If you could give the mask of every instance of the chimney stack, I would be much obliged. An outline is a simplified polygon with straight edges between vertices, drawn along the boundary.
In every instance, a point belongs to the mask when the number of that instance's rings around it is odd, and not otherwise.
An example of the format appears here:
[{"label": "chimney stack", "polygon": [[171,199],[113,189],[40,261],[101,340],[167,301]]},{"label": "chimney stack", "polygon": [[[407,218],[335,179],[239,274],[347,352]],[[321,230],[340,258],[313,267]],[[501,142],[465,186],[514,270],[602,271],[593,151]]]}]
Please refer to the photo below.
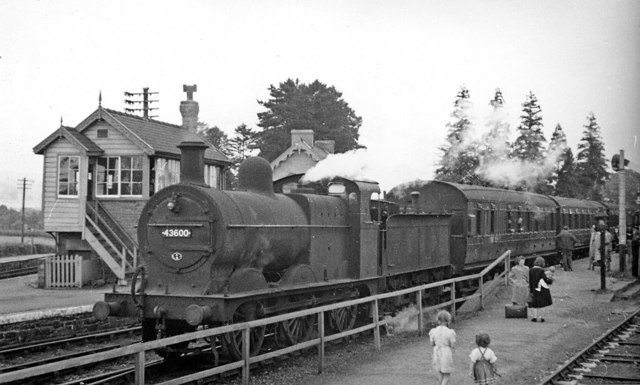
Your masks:
[{"label": "chimney stack", "polygon": [[208,145],[201,141],[182,141],[177,147],[181,150],[180,173],[180,183],[190,183],[200,185],[206,185],[204,179],[204,169],[205,165],[204,160],[204,154],[208,146]]},{"label": "chimney stack", "polygon": [[183,91],[187,93],[187,100],[180,103],[180,111],[182,115],[183,119],[183,127],[189,131],[196,133],[197,129],[199,108],[198,102],[193,100],[193,93],[197,91],[197,85],[183,85]]}]

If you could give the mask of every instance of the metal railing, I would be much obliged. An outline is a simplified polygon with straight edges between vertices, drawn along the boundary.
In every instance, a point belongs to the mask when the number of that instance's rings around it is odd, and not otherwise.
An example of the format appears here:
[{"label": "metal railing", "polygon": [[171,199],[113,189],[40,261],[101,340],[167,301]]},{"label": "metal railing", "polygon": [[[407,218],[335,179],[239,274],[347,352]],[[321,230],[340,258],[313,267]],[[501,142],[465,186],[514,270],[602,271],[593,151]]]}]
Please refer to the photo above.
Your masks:
[{"label": "metal railing", "polygon": [[[379,319],[379,302],[385,299],[412,294],[416,294],[416,304],[418,308],[418,332],[422,335],[424,330],[423,313],[432,310],[449,307],[452,314],[456,313],[456,303],[480,297],[480,307],[484,304],[484,276],[504,261],[505,268],[495,280],[504,276],[505,284],[508,285],[508,273],[510,269],[511,251],[507,251],[491,264],[478,273],[400,290],[323,306],[258,320],[219,327],[132,345],[108,351],[0,375],[0,382],[13,381],[58,371],[66,368],[90,364],[129,355],[134,355],[135,377],[135,384],[141,385],[145,384],[145,372],[144,367],[146,351],[157,349],[170,345],[237,332],[242,332],[242,359],[203,371],[164,382],[161,385],[175,385],[194,381],[237,369],[241,370],[243,384],[249,384],[250,365],[292,352],[317,346],[318,352],[318,373],[322,373],[325,365],[325,343],[373,329],[374,346],[377,351],[381,349],[380,327],[393,322],[395,318]],[[317,337],[288,347],[254,356],[250,356],[250,329],[264,326],[300,317],[313,316],[317,316]],[[340,333],[325,335],[325,313],[333,310],[370,303],[372,314],[372,322]],[[451,286],[451,300],[432,306],[422,307],[423,291],[446,286]],[[456,283],[479,279],[479,291],[470,295],[456,298],[455,291]]]}]

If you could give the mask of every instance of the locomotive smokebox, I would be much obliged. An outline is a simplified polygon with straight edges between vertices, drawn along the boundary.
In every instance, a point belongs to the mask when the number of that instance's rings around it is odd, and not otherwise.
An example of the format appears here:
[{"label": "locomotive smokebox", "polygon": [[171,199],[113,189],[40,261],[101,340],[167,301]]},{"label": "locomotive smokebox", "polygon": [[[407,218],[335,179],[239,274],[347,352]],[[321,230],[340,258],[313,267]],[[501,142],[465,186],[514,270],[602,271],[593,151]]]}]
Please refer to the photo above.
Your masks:
[{"label": "locomotive smokebox", "polygon": [[183,141],[177,146],[181,151],[180,176],[180,182],[206,186],[204,179],[204,153],[208,146],[208,145],[201,141]]}]

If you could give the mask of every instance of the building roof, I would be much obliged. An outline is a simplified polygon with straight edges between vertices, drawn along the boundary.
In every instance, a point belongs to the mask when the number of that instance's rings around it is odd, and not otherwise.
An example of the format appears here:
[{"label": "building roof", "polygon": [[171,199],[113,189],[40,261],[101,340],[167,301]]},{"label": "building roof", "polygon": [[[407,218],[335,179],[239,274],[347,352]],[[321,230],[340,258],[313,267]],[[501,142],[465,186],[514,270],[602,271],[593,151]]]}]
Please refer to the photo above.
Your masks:
[{"label": "building roof", "polygon": [[[201,137],[196,134],[185,129],[181,126],[146,118],[100,107],[79,124],[74,130],[77,134],[72,134],[76,139],[75,143],[81,140],[79,136],[93,143],[81,133],[97,121],[104,121],[113,127],[135,144],[145,153],[150,156],[180,157],[180,151],[176,146],[183,141],[204,141]],[[230,161],[226,156],[212,145],[205,141],[210,146],[205,152],[205,163],[213,164],[230,165]],[[35,147],[33,152],[42,153],[51,142],[59,137],[57,131]]]},{"label": "building roof", "polygon": [[[300,141],[292,144],[292,145],[275,159],[271,162],[271,166],[274,170],[283,162],[290,158],[293,154],[298,153],[305,153],[309,155],[315,162],[325,159],[329,153],[322,148],[317,146],[313,146],[308,143],[301,138]],[[303,174],[306,170],[302,170]]]},{"label": "building roof", "polygon": [[36,154],[42,154],[45,148],[49,146],[54,141],[62,137],[66,139],[84,152],[90,156],[95,156],[103,154],[104,150],[88,138],[80,133],[72,127],[61,126],[33,149]]}]

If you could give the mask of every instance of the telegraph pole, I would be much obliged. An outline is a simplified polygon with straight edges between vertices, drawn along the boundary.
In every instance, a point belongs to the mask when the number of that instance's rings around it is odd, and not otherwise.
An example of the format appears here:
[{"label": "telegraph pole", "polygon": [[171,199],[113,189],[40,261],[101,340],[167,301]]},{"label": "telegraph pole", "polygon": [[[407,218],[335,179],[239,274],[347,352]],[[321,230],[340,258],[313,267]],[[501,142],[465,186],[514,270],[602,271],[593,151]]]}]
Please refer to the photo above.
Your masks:
[{"label": "telegraph pole", "polygon": [[[134,114],[139,111],[142,111],[144,119],[152,119],[157,117],[157,115],[149,115],[153,110],[157,110],[159,108],[154,108],[150,106],[151,104],[160,101],[158,100],[151,100],[150,96],[159,94],[156,92],[150,92],[148,87],[144,87],[142,93],[123,92],[126,98],[124,103],[127,105],[135,105],[142,104],[142,108],[131,108],[125,107],[125,112]],[[132,98],[138,98],[142,96],[142,100],[135,100]]]},{"label": "telegraph pole", "polygon": [[30,189],[30,184],[34,182],[23,177],[23,179],[19,180],[20,183],[21,181],[21,186],[18,187],[22,189],[22,204],[21,227],[21,244],[24,244],[24,240],[25,220],[25,203],[26,191],[29,187]]}]

